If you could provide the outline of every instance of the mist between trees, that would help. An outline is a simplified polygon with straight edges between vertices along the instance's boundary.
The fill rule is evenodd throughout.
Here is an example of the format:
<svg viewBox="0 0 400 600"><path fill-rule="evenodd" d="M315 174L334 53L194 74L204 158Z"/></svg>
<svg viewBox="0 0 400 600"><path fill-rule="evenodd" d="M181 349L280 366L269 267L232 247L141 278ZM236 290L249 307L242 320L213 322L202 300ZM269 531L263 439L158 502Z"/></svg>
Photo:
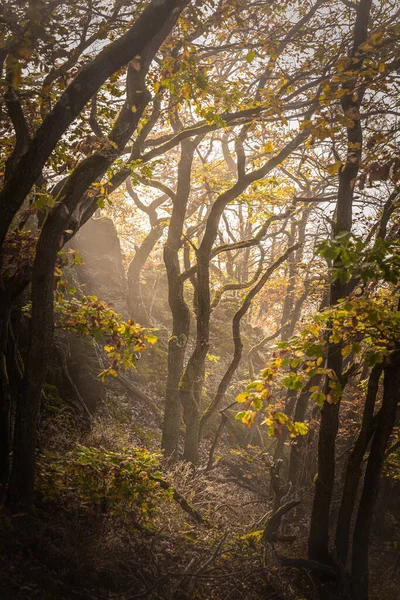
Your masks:
<svg viewBox="0 0 400 600"><path fill-rule="evenodd" d="M0 268L0 487L4 598L337 598L359 600L396 597L400 559L399 483L400 301L399 9L395 0L229 1L4 1L0 9L1 121ZM26 573L19 562L28 548L31 564Z"/></svg>

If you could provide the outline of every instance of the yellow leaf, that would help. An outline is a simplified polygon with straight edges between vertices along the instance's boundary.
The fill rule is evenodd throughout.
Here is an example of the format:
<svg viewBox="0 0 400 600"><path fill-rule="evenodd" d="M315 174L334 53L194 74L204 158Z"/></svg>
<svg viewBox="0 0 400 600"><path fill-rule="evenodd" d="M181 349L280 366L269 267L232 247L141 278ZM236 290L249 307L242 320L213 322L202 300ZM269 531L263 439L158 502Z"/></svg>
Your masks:
<svg viewBox="0 0 400 600"><path fill-rule="evenodd" d="M370 39L371 40L373 44L380 44L382 41L383 37L383 33L384 32L380 31L371 34ZM365 45L368 46L368 44ZM365 49L367 49L366 47Z"/></svg>
<svg viewBox="0 0 400 600"><path fill-rule="evenodd" d="M346 358L351 352L352 348L352 344L347 344L349 345L344 346L341 351L343 357Z"/></svg>
<svg viewBox="0 0 400 600"><path fill-rule="evenodd" d="M249 396L249 394L245 392L242 392L235 398L236 402L241 403L246 401Z"/></svg>
<svg viewBox="0 0 400 600"><path fill-rule="evenodd" d="M264 152L269 153L273 152L274 148L274 145L272 141L268 141L266 145L264 147Z"/></svg>
<svg viewBox="0 0 400 600"><path fill-rule="evenodd" d="M242 419L242 420L249 428L252 427L255 417L257 413L254 411L247 411L245 415Z"/></svg>
<svg viewBox="0 0 400 600"><path fill-rule="evenodd" d="M338 160L334 162L336 163L329 164L327 168L329 174L333 175L339 171L342 165L342 161Z"/></svg>

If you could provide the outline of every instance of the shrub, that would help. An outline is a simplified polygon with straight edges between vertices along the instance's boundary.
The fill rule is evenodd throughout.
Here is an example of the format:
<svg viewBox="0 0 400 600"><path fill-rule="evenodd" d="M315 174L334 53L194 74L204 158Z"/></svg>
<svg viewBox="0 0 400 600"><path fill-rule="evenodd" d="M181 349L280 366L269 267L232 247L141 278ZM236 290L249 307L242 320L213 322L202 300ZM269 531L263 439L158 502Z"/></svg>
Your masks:
<svg viewBox="0 0 400 600"><path fill-rule="evenodd" d="M161 475L157 470L160 458L144 449L124 450L118 453L96 448L77 445L74 450L65 454L47 453L39 457L37 471L37 489L44 501L58 501L68 509L78 507L86 510L107 513L125 520L127 524L147 523L159 509L162 504L171 499L170 492L161 489L157 480Z"/></svg>

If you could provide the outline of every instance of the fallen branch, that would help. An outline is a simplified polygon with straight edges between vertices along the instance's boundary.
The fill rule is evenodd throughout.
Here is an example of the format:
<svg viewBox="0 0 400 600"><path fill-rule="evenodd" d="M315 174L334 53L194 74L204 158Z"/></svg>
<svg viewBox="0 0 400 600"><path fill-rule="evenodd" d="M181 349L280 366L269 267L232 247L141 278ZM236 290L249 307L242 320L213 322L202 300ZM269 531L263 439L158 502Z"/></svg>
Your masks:
<svg viewBox="0 0 400 600"><path fill-rule="evenodd" d="M190 515L197 523L209 526L208 521L202 516L200 512L195 509L180 493L175 490L169 482L163 479L150 475L150 479L159 483L160 487L165 490L171 490L173 499L180 505L182 509Z"/></svg>
<svg viewBox="0 0 400 600"><path fill-rule="evenodd" d="M277 555L283 567L291 567L301 569L303 569L314 572L331 576L337 579L337 572L334 568L330 566L315 560L311 560L298 558L288 558Z"/></svg>
<svg viewBox="0 0 400 600"><path fill-rule="evenodd" d="M277 536L277 531L280 525L282 517L294 508L300 504L300 501L294 500L289 502L288 502L278 508L266 523L264 530L263 538L265 544L271 543L278 539Z"/></svg>

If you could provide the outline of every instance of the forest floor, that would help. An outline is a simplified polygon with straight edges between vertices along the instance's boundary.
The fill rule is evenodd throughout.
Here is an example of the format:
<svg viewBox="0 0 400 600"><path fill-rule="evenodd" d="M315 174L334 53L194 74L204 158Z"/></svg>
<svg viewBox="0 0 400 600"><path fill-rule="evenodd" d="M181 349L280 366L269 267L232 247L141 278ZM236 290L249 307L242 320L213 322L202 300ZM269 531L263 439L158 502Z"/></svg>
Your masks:
<svg viewBox="0 0 400 600"><path fill-rule="evenodd" d="M282 533L297 536L293 542L266 548L263 542L264 525L273 512L272 500L269 495L268 470L263 449L255 446L230 451L225 441L218 453L229 461L208 472L194 472L183 462L172 468L161 461L162 476L205 518L200 524L174 500L162 504L145 525L130 522L124 515L115 516L100 508L92 510L67 498L49 499L39 496L32 517L18 516L11 519L4 513L0 513L0 598L6 600L132 600L142 598L154 599L255 600L312 600L323 597L332 599L336 597L329 580L316 583L309 571L282 567L277 554L295 558L305 557L311 495L300 499L302 503L282 522ZM93 424L90 432L71 427L71 420L64 414L42 423L40 450L66 453L76 443L117 452L132 446L145 446L151 451L158 449L160 432L144 407L126 402L124 419L124 398L120 398L118 415L109 407ZM374 538L371 550L371 600L392 600L399 589L399 552L394 541Z"/></svg>

